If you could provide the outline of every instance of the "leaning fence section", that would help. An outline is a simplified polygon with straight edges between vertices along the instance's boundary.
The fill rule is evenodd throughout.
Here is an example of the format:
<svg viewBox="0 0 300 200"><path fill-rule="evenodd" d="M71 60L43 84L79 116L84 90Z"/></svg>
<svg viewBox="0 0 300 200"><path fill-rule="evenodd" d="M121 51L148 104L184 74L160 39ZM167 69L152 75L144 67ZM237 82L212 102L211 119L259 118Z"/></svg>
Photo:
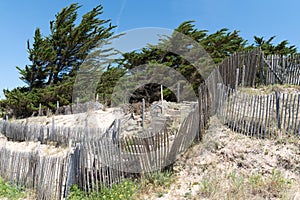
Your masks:
<svg viewBox="0 0 300 200"><path fill-rule="evenodd" d="M287 56L281 55L269 55L265 58L266 68L265 72L266 74L266 83L267 85L272 84L283 84L300 85L300 56L298 55L291 55Z"/></svg>
<svg viewBox="0 0 300 200"><path fill-rule="evenodd" d="M70 169L70 177L67 184L69 186L77 183L85 192L97 191L103 186L110 186L123 180L124 178L129 177L133 174L145 174L164 169L166 167L172 164L180 154L184 152L193 142L198 132L197 126L198 128L199 119L198 115L199 109L196 103L189 114L183 121L181 127L175 135L170 134L165 127L156 133L149 132L141 136L127 136L115 141L111 140L92 141L88 141L78 144L71 158Z"/></svg>

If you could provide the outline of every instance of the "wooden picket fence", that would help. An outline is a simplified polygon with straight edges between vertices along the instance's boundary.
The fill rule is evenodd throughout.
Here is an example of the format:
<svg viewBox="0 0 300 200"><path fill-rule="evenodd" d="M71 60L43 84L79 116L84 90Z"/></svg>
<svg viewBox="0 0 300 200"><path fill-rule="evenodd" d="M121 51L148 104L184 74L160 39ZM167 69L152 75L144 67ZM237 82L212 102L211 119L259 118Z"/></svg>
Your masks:
<svg viewBox="0 0 300 200"><path fill-rule="evenodd" d="M272 84L285 84L300 85L300 55L292 55L288 56L278 55L270 55L266 57L265 62L267 66L266 75L266 83L267 85Z"/></svg>
<svg viewBox="0 0 300 200"><path fill-rule="evenodd" d="M60 146L64 146L73 145L80 142L84 140L99 140L107 135L111 135L112 129L96 128L88 127L68 127L56 126L53 118L51 126L32 124L28 124L28 122L24 124L14 122L6 121L0 121L0 132L10 140L18 142L29 141L39 141L43 144L52 144L54 143Z"/></svg>
<svg viewBox="0 0 300 200"><path fill-rule="evenodd" d="M25 187L34 189L36 192L36 198L41 200L56 199L62 199L64 196L64 189L66 185L67 174L68 170L68 156L64 156L60 157L56 156L41 156L38 150L27 152L8 149L5 146L0 148L0 176L5 180Z"/></svg>
<svg viewBox="0 0 300 200"><path fill-rule="evenodd" d="M253 50L246 52L238 52L223 60L223 61L218 67L219 72L222 79L222 83L227 86L231 88L235 89L239 86L246 87L254 87L258 84L264 84L265 80L264 76L264 69L266 65L264 58L264 54L259 47Z"/></svg>
<svg viewBox="0 0 300 200"><path fill-rule="evenodd" d="M255 87L258 85L285 84L300 85L300 55L297 54L295 55L284 56L280 55L271 55L265 56L263 52L259 47L253 50L248 52L241 52L235 53L229 57L223 60L223 61L218 67L224 85L228 86L235 89L239 86L244 87Z"/></svg>
<svg viewBox="0 0 300 200"><path fill-rule="evenodd" d="M236 53L223 61L218 67L219 74L213 70L211 75L206 81L206 86L209 90L207 90L210 101L206 105L210 110L210 116L216 113L223 121L226 124L235 131L248 135L255 136L261 138L276 136L280 132L285 132L295 134L299 134L300 130L299 119L299 94L289 94L275 92L267 95L252 95L240 92L237 90L241 87L255 87L260 85L281 84L290 84L299 85L300 81L300 56L296 55L286 56L272 55L265 57L263 52L258 48L250 52ZM218 80L221 76L221 81Z"/></svg>
<svg viewBox="0 0 300 200"><path fill-rule="evenodd" d="M218 117L226 124L235 131L248 135L261 138L272 137L276 137L279 132L298 134L300 133L300 118L299 114L300 100L300 94L274 92L274 93L263 95L253 95L234 90L220 83L218 87L219 92L218 103Z"/></svg>
<svg viewBox="0 0 300 200"><path fill-rule="evenodd" d="M78 102L80 101L78 97L77 99L77 102L70 105L67 105L61 106L59 101L57 101L56 106L55 112L53 113L52 114L52 110L48 107L40 103L38 111L34 112L32 115L32 117L37 115L38 116L50 116L54 114L57 115L68 115L73 114L84 113L90 111L94 111L103 109L104 106L100 103L99 103L97 98L96 97L95 101L90 101L82 103Z"/></svg>

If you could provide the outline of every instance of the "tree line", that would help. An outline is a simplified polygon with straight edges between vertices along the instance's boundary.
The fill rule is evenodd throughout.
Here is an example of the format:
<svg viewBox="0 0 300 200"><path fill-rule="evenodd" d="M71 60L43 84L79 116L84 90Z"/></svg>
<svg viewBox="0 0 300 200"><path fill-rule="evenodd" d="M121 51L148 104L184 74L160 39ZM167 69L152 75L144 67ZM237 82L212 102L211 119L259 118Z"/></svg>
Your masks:
<svg viewBox="0 0 300 200"><path fill-rule="evenodd" d="M68 105L72 103L73 86L80 67L85 61L87 57L100 42L107 40L114 35L114 31L117 26L112 25L110 19L102 19L103 9L102 5L97 6L82 16L78 24L78 10L82 7L78 4L72 4L63 9L55 15L55 19L49 23L50 33L45 37L37 27L33 37L33 43L27 42L28 58L31 64L22 67L18 66L16 67L19 72L20 79L26 83L26 87L18 87L11 90L4 90L5 99L0 101L0 110L2 114L10 113L16 117L21 118L30 116L39 109L40 102L44 108L49 108L54 111L56 108L56 102L59 101L61 105ZM240 36L240 32L236 30L231 31L227 28L223 28L215 32L211 33L207 30L202 30L197 28L192 20L183 22L176 28L171 36L162 38L158 45L171 45L175 48L173 41L178 40L178 33L188 36L201 45L210 56L216 64L220 63L223 59L238 51L245 51L260 47L267 54L273 54L288 55L297 53L297 49L286 40L274 44L275 36L268 38L254 36L254 42L251 44L246 40ZM99 97L99 101L104 104L109 106L111 103L111 95L118 80L129 70L144 64L164 65L172 68L176 70L186 78L192 85L196 93L199 85L203 80L201 76L195 69L192 64L180 56L158 46L154 46L148 45L140 50L124 53L121 58L117 59L112 63L107 66L102 68L102 74L97 85L96 91ZM159 99L159 94L160 86L154 83L145 85L135 91L129 102L133 102L140 101L143 97L149 102L154 101ZM175 101L176 97L166 87L164 91L167 100ZM184 51L190 47L186 46L181 50ZM190 51L191 58L194 52Z"/></svg>

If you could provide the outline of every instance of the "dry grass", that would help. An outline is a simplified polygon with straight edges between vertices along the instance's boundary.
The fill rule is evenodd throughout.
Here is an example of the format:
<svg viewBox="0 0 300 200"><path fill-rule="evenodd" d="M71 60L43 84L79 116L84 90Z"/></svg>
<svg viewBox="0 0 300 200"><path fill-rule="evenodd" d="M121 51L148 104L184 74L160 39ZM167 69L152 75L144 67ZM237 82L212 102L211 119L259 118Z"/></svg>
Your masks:
<svg viewBox="0 0 300 200"><path fill-rule="evenodd" d="M201 199L210 199L214 200L225 199L286 199L290 193L292 186L298 184L298 183L288 179L284 178L280 171L274 169L271 175L265 177L258 173L248 174L244 174L233 171L229 173L225 173L225 175L220 177L217 173L208 173L205 178L203 178L200 184L200 188L194 197L196 196Z"/></svg>
<svg viewBox="0 0 300 200"><path fill-rule="evenodd" d="M175 176L170 171L166 171L164 172L157 172L145 177L144 177L138 181L138 193L136 193L135 198L137 200L143 199L145 196L150 195L155 195L156 198L159 198L165 195L170 190L171 184L173 184L175 180L174 181Z"/></svg>

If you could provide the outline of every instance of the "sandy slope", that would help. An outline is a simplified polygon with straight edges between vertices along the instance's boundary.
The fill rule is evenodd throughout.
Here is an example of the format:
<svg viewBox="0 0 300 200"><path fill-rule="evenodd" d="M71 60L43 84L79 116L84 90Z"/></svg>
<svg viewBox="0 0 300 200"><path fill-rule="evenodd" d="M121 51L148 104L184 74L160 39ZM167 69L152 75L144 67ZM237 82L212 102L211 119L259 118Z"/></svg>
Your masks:
<svg viewBox="0 0 300 200"><path fill-rule="evenodd" d="M46 116L38 117L34 117L28 118L28 123L33 124L35 124L51 126L54 120L55 126L75 127L73 126L84 127L87 125L91 127L103 127L101 128L109 127L114 120L116 116L116 109L110 108L109 108L104 111L102 110L92 111L84 113L75 114L69 115L60 115L48 117ZM21 120L16 120L16 122L25 123L25 119Z"/></svg>
<svg viewBox="0 0 300 200"><path fill-rule="evenodd" d="M212 118L211 125L204 138L203 143L194 146L185 153L174 165L175 173L175 181L163 196L159 198L157 193L150 191L143 199L162 199L166 200L173 199L271 199L287 199L300 200L300 142L299 138L289 137L273 140L268 139L262 140L245 136L231 131L223 125L219 123L217 119ZM279 191L279 185L282 181L286 181L290 182L289 187L284 187ZM256 181L255 177L260 177Z"/></svg>

